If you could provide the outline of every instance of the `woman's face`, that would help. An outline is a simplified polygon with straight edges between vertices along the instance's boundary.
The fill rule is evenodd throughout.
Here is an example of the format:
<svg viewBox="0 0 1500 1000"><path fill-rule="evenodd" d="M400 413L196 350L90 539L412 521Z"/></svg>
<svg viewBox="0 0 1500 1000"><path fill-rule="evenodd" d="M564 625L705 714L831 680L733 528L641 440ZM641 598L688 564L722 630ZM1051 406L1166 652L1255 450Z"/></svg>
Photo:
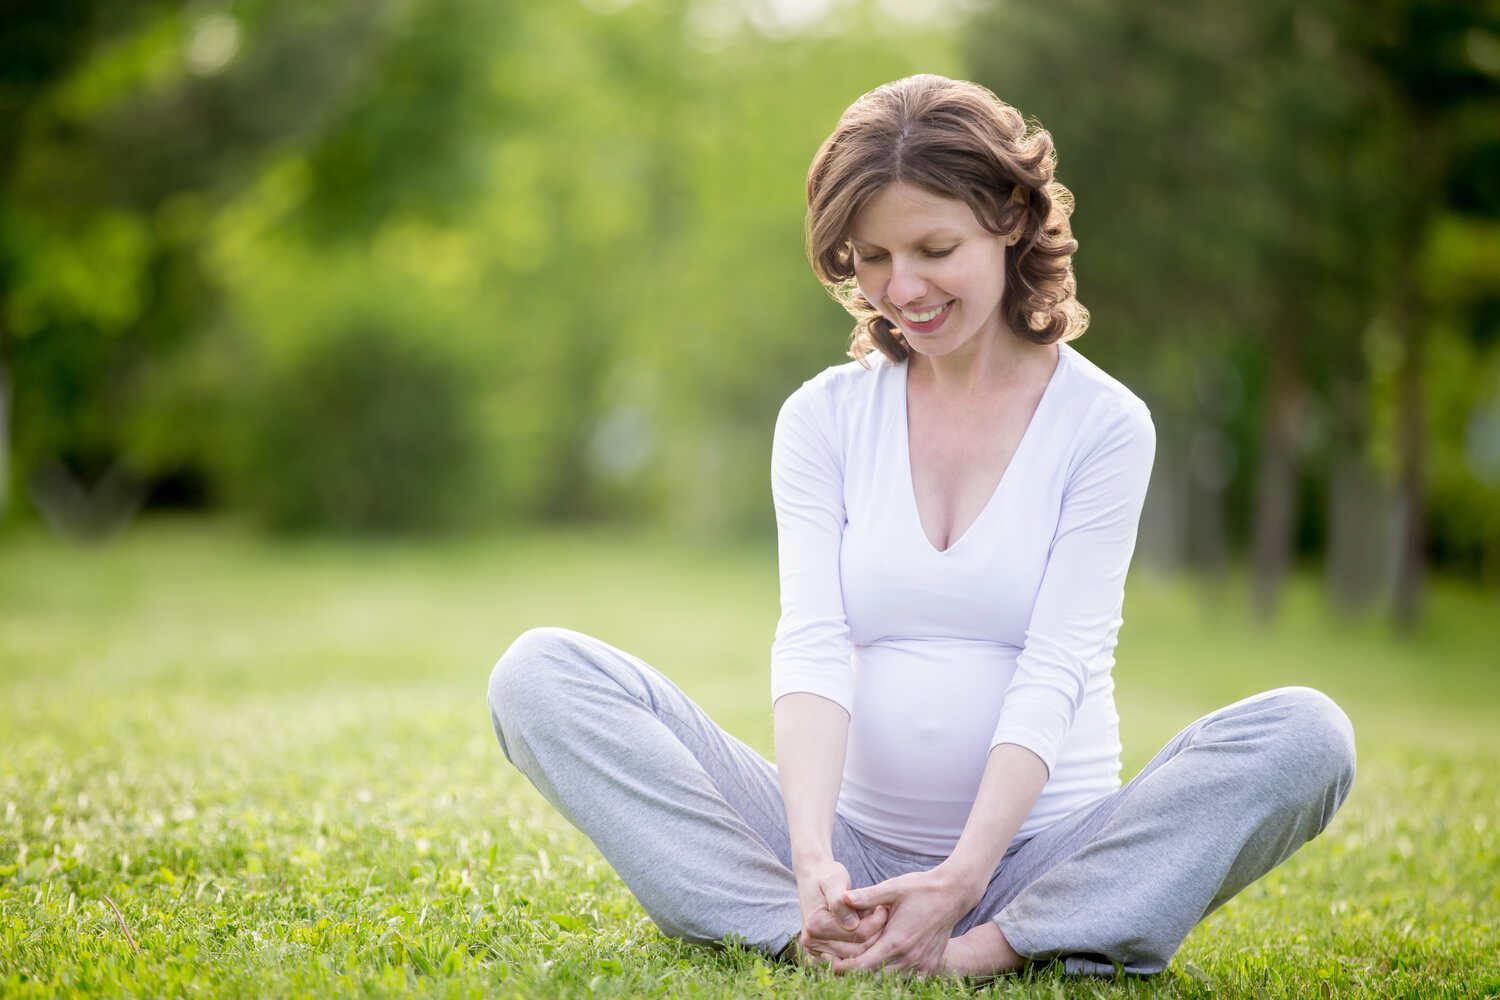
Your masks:
<svg viewBox="0 0 1500 1000"><path fill-rule="evenodd" d="M855 218L851 231L857 284L863 295L900 329L912 351L933 356L974 349L980 339L1001 334L1006 328L999 306L1004 291L1006 240L985 230L967 203L899 182L883 188Z"/></svg>

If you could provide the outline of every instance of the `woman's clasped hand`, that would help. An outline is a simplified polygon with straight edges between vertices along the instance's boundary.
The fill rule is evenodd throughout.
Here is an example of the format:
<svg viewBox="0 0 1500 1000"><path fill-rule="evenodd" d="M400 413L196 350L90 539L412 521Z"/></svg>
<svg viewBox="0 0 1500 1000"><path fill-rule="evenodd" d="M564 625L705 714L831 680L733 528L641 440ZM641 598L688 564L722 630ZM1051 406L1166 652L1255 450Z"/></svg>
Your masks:
<svg viewBox="0 0 1500 1000"><path fill-rule="evenodd" d="M870 970L903 971L915 975L966 972L970 963L957 954L966 950L964 937L951 938L953 927L978 901L978 895L971 895L964 885L940 867L904 875L862 889L850 890L848 873L838 862L829 862L799 881L804 923L798 944L814 963L828 965L835 972Z"/></svg>
<svg viewBox="0 0 1500 1000"><path fill-rule="evenodd" d="M883 906L861 911L844 900L852 882L847 870L842 864L829 858L807 865L797 878L804 928L797 941L803 953L814 962L829 963L853 958L865 951L884 928L889 909Z"/></svg>

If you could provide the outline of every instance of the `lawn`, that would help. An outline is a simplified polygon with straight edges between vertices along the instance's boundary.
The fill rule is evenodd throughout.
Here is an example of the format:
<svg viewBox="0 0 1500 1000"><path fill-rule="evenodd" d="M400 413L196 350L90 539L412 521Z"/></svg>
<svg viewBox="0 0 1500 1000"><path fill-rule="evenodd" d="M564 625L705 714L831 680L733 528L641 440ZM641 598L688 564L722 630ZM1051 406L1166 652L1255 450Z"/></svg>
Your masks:
<svg viewBox="0 0 1500 1000"><path fill-rule="evenodd" d="M767 650L777 611L772 546L702 547L681 539L581 532L503 536L430 545L268 542L224 522L148 522L114 545L79 549L30 533L0 538L0 995L579 997L703 996L972 997L980 986L830 976L772 965L743 950L707 951L664 940L597 854L504 761L491 734L482 695L490 665L514 635L534 624L583 628L640 654L673 677L726 727L770 753ZM1129 590L1116 672L1130 775L1178 728L1217 705L1279 683L1309 683L1335 696L1355 721L1361 762L1353 795L1328 832L1195 930L1167 973L1148 980L1070 980L1042 970L982 987L984 995L1051 997L1500 997L1500 599L1458 586L1434 587L1428 621L1414 636L1396 637L1381 622L1332 620L1310 578L1295 581L1274 629L1250 624L1239 580L1214 583L1137 572Z"/></svg>

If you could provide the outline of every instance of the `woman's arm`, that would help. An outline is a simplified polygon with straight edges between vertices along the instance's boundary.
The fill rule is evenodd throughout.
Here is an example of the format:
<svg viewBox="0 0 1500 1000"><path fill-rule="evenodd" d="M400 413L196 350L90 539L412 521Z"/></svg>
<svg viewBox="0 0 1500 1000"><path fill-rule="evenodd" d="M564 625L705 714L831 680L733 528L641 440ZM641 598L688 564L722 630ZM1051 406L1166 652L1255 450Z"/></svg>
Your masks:
<svg viewBox="0 0 1500 1000"><path fill-rule="evenodd" d="M1154 459L1155 432L1147 409L1138 399L1102 396L1085 416L1085 425L1093 432L1072 458L1043 577L1035 599L1015 671L1005 695L991 746L1011 743L1026 747L1038 756L1051 772L1081 704L1092 672L1111 663L1123 608L1124 589Z"/></svg>
<svg viewBox="0 0 1500 1000"><path fill-rule="evenodd" d="M786 809L794 869L803 862L831 859L831 839L836 803L842 776L850 717L840 705L811 693L791 693L780 698L774 705L775 743L779 777Z"/></svg>
<svg viewBox="0 0 1500 1000"><path fill-rule="evenodd" d="M847 958L859 954L884 926L885 912L873 907L863 914L843 898L851 883L848 871L832 856L831 837L847 742L849 715L840 705L814 694L801 692L784 695L774 705L775 738L779 776L788 821L793 867L797 880L804 924L799 942L804 950L818 957Z"/></svg>
<svg viewBox="0 0 1500 1000"><path fill-rule="evenodd" d="M884 925L884 909L859 914L841 898L850 885L849 873L832 855L831 837L847 742L853 686L851 648L839 574L840 551L845 521L842 456L827 387L810 381L789 398L778 417L772 453L772 490L777 515L781 614L772 651L772 680L777 758L803 919L800 944L811 955L829 959L856 955Z"/></svg>
<svg viewBox="0 0 1500 1000"><path fill-rule="evenodd" d="M971 898L965 912L982 898L996 867L1027 816L1035 805L1048 778L1047 768L1033 752L1014 744L999 744L990 751L977 796L955 850L940 866L958 889Z"/></svg>

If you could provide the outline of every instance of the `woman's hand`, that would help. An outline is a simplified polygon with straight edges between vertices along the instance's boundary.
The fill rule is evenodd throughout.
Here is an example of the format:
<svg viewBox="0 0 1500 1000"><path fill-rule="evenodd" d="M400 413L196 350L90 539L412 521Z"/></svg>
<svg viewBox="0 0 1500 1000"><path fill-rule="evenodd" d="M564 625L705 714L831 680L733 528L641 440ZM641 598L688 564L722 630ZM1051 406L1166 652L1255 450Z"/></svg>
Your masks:
<svg viewBox="0 0 1500 1000"><path fill-rule="evenodd" d="M879 905L862 911L850 905L844 897L852 882L847 869L835 860L827 858L800 867L796 874L804 928L798 939L802 950L816 961L831 962L838 959L852 958L863 952L885 927L888 908Z"/></svg>
<svg viewBox="0 0 1500 1000"><path fill-rule="evenodd" d="M944 958L953 927L982 897L983 885L978 893L940 866L931 870L903 875L864 889L844 892L844 904L857 910L867 911L879 907L890 908L883 931L876 940L856 955L838 957L833 964L835 971L842 972L859 969L901 969L924 975L942 972L945 968Z"/></svg>
<svg viewBox="0 0 1500 1000"><path fill-rule="evenodd" d="M1035 803L1048 777L1047 765L1032 751L1010 742L992 747L973 807L953 854L933 869L901 876L864 889L844 893L844 901L858 910L887 905L890 909L883 934L859 955L835 960L834 971L888 968L928 974L986 967L993 961L996 967L1017 967L1019 955L987 938L988 931L967 938L944 958L953 927L963 915L979 903L1004 852ZM995 935L1003 942L998 926L991 925Z"/></svg>

